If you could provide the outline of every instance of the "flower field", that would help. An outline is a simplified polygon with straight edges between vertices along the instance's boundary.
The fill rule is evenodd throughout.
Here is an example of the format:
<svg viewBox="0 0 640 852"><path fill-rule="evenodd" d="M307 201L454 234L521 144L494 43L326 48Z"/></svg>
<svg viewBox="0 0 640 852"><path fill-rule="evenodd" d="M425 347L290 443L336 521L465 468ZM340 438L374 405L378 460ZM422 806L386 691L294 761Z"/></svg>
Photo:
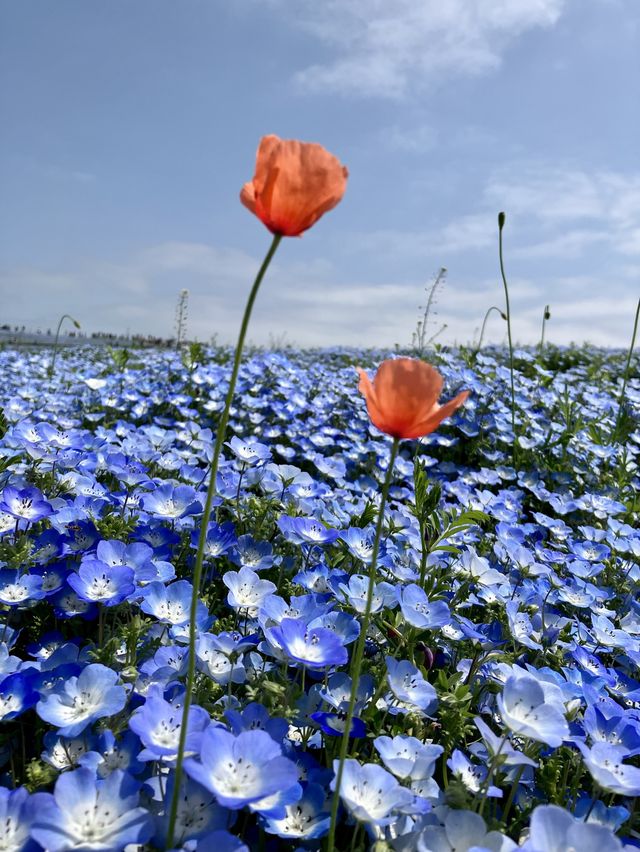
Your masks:
<svg viewBox="0 0 640 852"><path fill-rule="evenodd" d="M625 376L626 354L587 347L514 350L513 406L508 352L502 348L434 350L426 358L444 378L443 400L461 397L421 438L400 434L358 391L390 353L348 350L245 352L239 371L213 491L206 493L216 434L233 368L233 350L192 345L180 351L64 350L50 376L51 352L1 351L0 444L0 850L198 850L363 849L432 852L564 852L639 848L640 740L640 542L638 488L640 380L635 362ZM212 517L200 532L209 495ZM195 658L189 655L190 627L195 636ZM181 725L186 697L188 725Z"/></svg>

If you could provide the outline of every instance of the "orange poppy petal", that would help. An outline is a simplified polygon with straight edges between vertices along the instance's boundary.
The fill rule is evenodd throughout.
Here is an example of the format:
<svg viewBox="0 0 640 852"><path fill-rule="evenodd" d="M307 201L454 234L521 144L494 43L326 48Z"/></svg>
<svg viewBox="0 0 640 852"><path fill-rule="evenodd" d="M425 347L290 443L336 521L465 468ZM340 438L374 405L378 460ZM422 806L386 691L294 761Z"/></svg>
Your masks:
<svg viewBox="0 0 640 852"><path fill-rule="evenodd" d="M410 428L411 435L406 435L407 438L417 438L431 433L439 426L442 421L449 417L465 402L471 392L467 390L460 393L443 405L438 407L435 412L430 413L427 417L413 424Z"/></svg>
<svg viewBox="0 0 640 852"><path fill-rule="evenodd" d="M271 134L262 139L258 150L255 175L252 183L254 204L244 191L251 192L246 184L240 197L243 202L272 232L288 236L297 236L309 228L326 212L338 204L344 194L348 172L332 154L319 144L280 139Z"/></svg>
<svg viewBox="0 0 640 852"><path fill-rule="evenodd" d="M405 432L415 423L433 413L444 381L437 370L430 365L416 359L404 358L384 361L380 366L374 380L374 385L379 409L384 413L385 419L390 427L390 434L407 438Z"/></svg>
<svg viewBox="0 0 640 852"><path fill-rule="evenodd" d="M253 182L249 182L244 184L240 193L240 199L244 206L248 208L254 215L256 211L255 200L255 192Z"/></svg>

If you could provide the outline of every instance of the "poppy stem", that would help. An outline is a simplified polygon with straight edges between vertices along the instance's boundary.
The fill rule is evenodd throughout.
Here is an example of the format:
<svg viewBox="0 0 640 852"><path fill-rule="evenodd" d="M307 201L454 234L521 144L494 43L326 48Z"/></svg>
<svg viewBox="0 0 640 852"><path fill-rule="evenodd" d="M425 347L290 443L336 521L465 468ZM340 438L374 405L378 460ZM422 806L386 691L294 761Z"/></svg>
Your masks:
<svg viewBox="0 0 640 852"><path fill-rule="evenodd" d="M612 438L614 442L618 442L619 438L619 430L622 417L626 388L629 376L630 363L632 358L640 315L640 299L637 305L632 337L625 368L623 376L623 382L619 399L617 415L613 432Z"/></svg>
<svg viewBox="0 0 640 852"><path fill-rule="evenodd" d="M63 314L60 319L57 327L53 347L52 360L47 371L48 378L50 379L53 377L55 369L55 364L58 352L59 344L59 339L61 327L65 319L68 319L72 322L76 329L80 329L80 323L68 314Z"/></svg>
<svg viewBox="0 0 640 852"><path fill-rule="evenodd" d="M349 743L352 722L354 715L367 632L369 627L377 567L377 560L384 521L384 516L388 493L393 475L393 469L399 446L399 438L393 438L389 462L381 493L381 498L369 571L367 595L361 626L351 666L351 692L340 749L338 769L336 775L335 787L332 803L330 828L328 836L327 852L332 852L335 848L335 836L341 784L344 766Z"/></svg>
<svg viewBox="0 0 640 852"><path fill-rule="evenodd" d="M282 238L282 234L275 234L269 249L258 272L246 304L235 352L233 366L224 407L216 432L216 438L208 488L201 524L195 564L192 580L193 589L190 610L188 668L179 743L177 755L166 843L166 849L172 849L174 845L174 836L181 784L189 714L195 677L196 649L196 621L207 531L213 500L216 490L216 482L219 459L224 441L242 355L243 348L253 306L261 283Z"/></svg>
<svg viewBox="0 0 640 852"><path fill-rule="evenodd" d="M496 306L491 306L486 312L484 317L478 342L475 351L476 355L482 347L486 326L489 316L492 311L497 311L504 320L508 319L506 315L501 309Z"/></svg>
<svg viewBox="0 0 640 852"><path fill-rule="evenodd" d="M505 291L506 314L510 363L511 403L511 416L513 437L512 452L512 459L514 467L517 469L516 460L516 454L517 442L515 418L515 398L513 348L511 326L511 316L508 286L504 267L503 256L503 230L505 222L505 213L501 211L498 215L499 233L499 257L500 269Z"/></svg>
<svg viewBox="0 0 640 852"><path fill-rule="evenodd" d="M538 350L539 350L538 354L541 355L543 351L544 345L545 330L546 322L551 318L550 312L549 305L545 305L543 313L541 333L541 338L539 344Z"/></svg>

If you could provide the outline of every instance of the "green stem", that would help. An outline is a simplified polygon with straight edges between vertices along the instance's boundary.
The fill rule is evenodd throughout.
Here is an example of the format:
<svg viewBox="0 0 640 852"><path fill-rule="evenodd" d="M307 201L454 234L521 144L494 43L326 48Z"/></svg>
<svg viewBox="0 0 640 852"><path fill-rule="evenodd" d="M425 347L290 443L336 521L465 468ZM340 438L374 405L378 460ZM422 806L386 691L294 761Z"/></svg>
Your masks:
<svg viewBox="0 0 640 852"><path fill-rule="evenodd" d="M514 374L513 349L511 326L511 316L508 286L504 268L503 255L503 230L505 222L505 215L503 211L498 214L499 234L499 257L500 269L505 292L508 338L510 362L511 406L511 416L513 437L512 454L513 465L517 468L516 461L516 440L517 442L515 419L515 397Z"/></svg>
<svg viewBox="0 0 640 852"><path fill-rule="evenodd" d="M640 299L637 305L635 316L632 338L627 358L623 379L623 383L619 400L618 414L617 415L612 438L616 442L618 439L618 432L622 416L624 400L629 374L629 370L635 342L640 314Z"/></svg>
<svg viewBox="0 0 640 852"><path fill-rule="evenodd" d="M62 324L65 319L69 319L77 329L80 329L80 324L72 317L68 314L63 314L59 321L56 332L53 348L52 362L48 370L48 378L52 378L54 373L55 364L57 356L60 332Z"/></svg>
<svg viewBox="0 0 640 852"><path fill-rule="evenodd" d="M541 338L539 344L538 351L539 349L539 355L541 355L543 350L544 345L545 329L546 322L550 317L549 305L545 305L543 313L542 325L541 332Z"/></svg>
<svg viewBox="0 0 640 852"><path fill-rule="evenodd" d="M263 278L282 238L281 234L276 234L259 270L247 301L237 342L232 372L223 411L218 425L209 482L200 530L197 554L192 580L193 590L190 611L188 668L178 751L177 755L173 789L166 843L166 850L173 848L174 835L181 784L187 732L188 718L192 696L195 674L196 652L196 618L207 531L216 484L218 464L225 436L245 339L254 303Z"/></svg>
<svg viewBox="0 0 640 852"><path fill-rule="evenodd" d="M517 772L511 787L501 818L506 832L509 828L507 820L522 776L525 766L521 766Z"/></svg>
<svg viewBox="0 0 640 852"><path fill-rule="evenodd" d="M503 319L507 321L507 317L501 309L496 306L491 306L487 311L484 317L482 325L479 340L475 351L476 355L480 350L482 346L486 326L489 316L492 311L498 312Z"/></svg>
<svg viewBox="0 0 640 852"><path fill-rule="evenodd" d="M341 743L335 787L332 803L330 828L328 836L327 852L332 852L335 848L335 834L342 776L349 743L351 727L353 720L366 639L370 620L377 566L377 562L380 542L388 493L393 474L393 469L399 446L399 439L394 437L387 471L381 493L381 498L369 571L367 595L360 633L357 642L351 666L351 677L352 681L350 698Z"/></svg>

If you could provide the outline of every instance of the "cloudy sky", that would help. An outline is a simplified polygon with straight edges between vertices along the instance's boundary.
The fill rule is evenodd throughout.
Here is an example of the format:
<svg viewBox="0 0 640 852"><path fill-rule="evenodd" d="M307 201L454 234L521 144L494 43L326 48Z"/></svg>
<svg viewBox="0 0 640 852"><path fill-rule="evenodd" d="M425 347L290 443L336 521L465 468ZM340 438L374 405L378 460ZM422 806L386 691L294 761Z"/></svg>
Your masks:
<svg viewBox="0 0 640 852"><path fill-rule="evenodd" d="M255 343L409 345L427 287L441 266L449 271L430 317L430 332L444 342L472 340L488 307L504 303L497 256L497 212L507 211L504 239L515 335L520 342L537 342L545 303L552 309L547 338L558 343L586 340L615 347L629 340L640 284L640 4L635 0L111 0L4 0L0 5L0 281L2 322L46 329L68 310L87 329L172 335L178 292L190 290L188 335L202 339L234 340L247 292L271 236L238 201L239 187L253 176L257 140L266 133L322 143L347 165L351 174L344 201L301 238L284 240L257 302L250 336ZM506 324L493 313L487 339L504 340Z"/></svg>

